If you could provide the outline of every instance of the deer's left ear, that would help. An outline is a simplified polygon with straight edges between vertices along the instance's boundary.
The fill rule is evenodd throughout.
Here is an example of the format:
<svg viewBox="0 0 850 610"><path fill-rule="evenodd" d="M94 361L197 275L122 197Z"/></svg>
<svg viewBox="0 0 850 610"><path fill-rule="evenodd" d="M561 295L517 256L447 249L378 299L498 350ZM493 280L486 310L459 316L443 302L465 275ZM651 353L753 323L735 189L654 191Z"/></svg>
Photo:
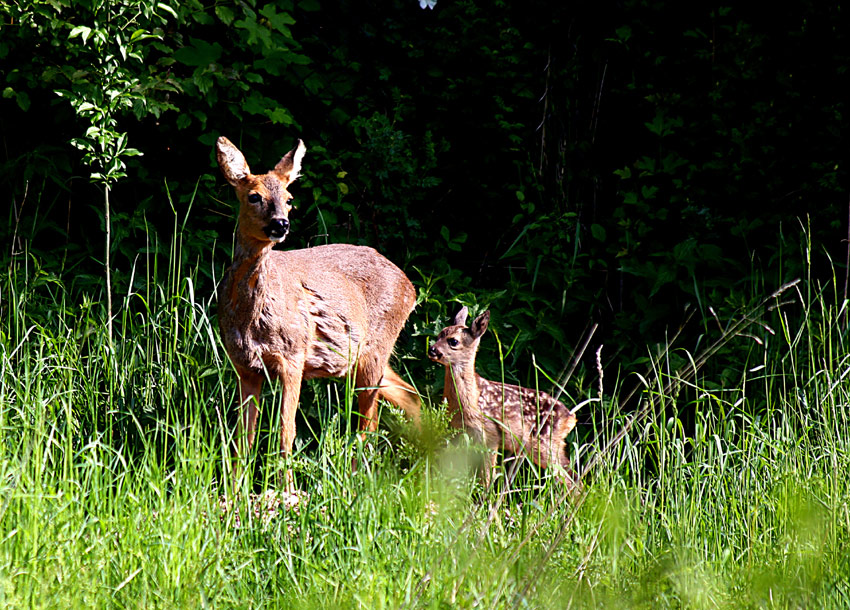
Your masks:
<svg viewBox="0 0 850 610"><path fill-rule="evenodd" d="M306 151L306 147L300 138L295 147L285 155L282 158L277 164L273 170L287 185L291 183L299 177L300 173L302 160Z"/></svg>
<svg viewBox="0 0 850 610"><path fill-rule="evenodd" d="M482 336L487 329L489 323L490 315L489 310L486 310L476 318L473 321L470 327L470 330L474 338L477 339Z"/></svg>
<svg viewBox="0 0 850 610"><path fill-rule="evenodd" d="M464 305L455 315L451 321L450 326L465 326L468 314L468 308Z"/></svg>

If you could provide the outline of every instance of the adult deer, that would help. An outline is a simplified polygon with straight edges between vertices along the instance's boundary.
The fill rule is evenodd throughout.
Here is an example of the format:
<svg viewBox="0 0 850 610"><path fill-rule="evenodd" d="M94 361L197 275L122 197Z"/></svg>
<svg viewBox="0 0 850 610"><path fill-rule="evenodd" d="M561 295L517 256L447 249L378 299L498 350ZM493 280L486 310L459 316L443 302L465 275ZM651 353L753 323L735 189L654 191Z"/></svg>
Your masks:
<svg viewBox="0 0 850 610"><path fill-rule="evenodd" d="M282 252L272 247L284 241L289 229L288 215L292 207L288 188L298 176L306 148L301 140L266 174L252 174L243 154L225 137L217 138L217 161L226 180L234 187L240 205L233 261L222 282L219 294L220 329L225 347L239 377L241 411L237 436L243 448L250 448L255 437L261 387L266 375L282 383L280 450L285 457L291 453L295 432L295 419L302 379L353 375L358 388L359 430L374 431L377 426L377 401L379 396L401 407L411 419L418 420L419 400L414 389L389 368L388 360L400 332L415 303L415 289L401 270L372 248L341 244L327 245Z"/></svg>

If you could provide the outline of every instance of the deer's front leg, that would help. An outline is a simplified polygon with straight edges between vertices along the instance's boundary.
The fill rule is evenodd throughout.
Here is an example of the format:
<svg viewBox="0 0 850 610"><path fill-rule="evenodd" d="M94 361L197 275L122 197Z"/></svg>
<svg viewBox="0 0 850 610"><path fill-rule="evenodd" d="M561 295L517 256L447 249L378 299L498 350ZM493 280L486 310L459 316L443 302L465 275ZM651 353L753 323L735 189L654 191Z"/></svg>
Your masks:
<svg viewBox="0 0 850 610"><path fill-rule="evenodd" d="M240 394L239 423L237 428L236 451L245 457L253 444L256 432L256 426L259 409L259 401L263 380L263 376L252 372L246 369L238 368Z"/></svg>
<svg viewBox="0 0 850 610"><path fill-rule="evenodd" d="M275 364L277 374L281 384L282 394L280 408L280 449L281 457L285 460L291 456L295 437L295 417L299 402L304 362L279 359ZM283 477L283 481L286 491L294 493L295 489L293 474L287 463Z"/></svg>

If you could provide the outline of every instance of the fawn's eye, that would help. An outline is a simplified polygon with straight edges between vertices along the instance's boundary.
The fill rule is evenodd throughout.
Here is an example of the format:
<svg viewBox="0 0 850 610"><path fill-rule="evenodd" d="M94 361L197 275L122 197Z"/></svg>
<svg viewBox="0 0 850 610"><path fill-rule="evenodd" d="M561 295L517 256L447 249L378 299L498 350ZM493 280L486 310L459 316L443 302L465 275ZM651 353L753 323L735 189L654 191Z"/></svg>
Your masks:
<svg viewBox="0 0 850 610"><path fill-rule="evenodd" d="M458 343L458 340L454 338L448 338L447 341L448 345L452 347L457 347Z"/></svg>
<svg viewBox="0 0 850 610"><path fill-rule="evenodd" d="M256 193L251 193L250 195L249 193L247 200L251 203L257 203L261 201L262 200L262 196L260 194Z"/></svg>

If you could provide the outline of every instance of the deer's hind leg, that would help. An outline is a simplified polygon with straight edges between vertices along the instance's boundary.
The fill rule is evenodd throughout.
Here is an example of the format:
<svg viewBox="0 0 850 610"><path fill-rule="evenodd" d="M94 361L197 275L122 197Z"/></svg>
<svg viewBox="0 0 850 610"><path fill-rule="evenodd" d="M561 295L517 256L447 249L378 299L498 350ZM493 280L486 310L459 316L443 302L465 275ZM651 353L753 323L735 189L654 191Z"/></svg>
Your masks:
<svg viewBox="0 0 850 610"><path fill-rule="evenodd" d="M378 421L378 399L380 392L380 385L388 357L383 359L367 354L359 359L355 376L355 386L360 388L358 396L358 409L360 417L358 427L361 433L377 431Z"/></svg>
<svg viewBox="0 0 850 610"><path fill-rule="evenodd" d="M567 451L566 442L562 440L559 444L553 444L553 458L551 463L560 465L562 470L560 477L565 484L574 494L581 490L582 485L576 473L572 468L570 457Z"/></svg>

